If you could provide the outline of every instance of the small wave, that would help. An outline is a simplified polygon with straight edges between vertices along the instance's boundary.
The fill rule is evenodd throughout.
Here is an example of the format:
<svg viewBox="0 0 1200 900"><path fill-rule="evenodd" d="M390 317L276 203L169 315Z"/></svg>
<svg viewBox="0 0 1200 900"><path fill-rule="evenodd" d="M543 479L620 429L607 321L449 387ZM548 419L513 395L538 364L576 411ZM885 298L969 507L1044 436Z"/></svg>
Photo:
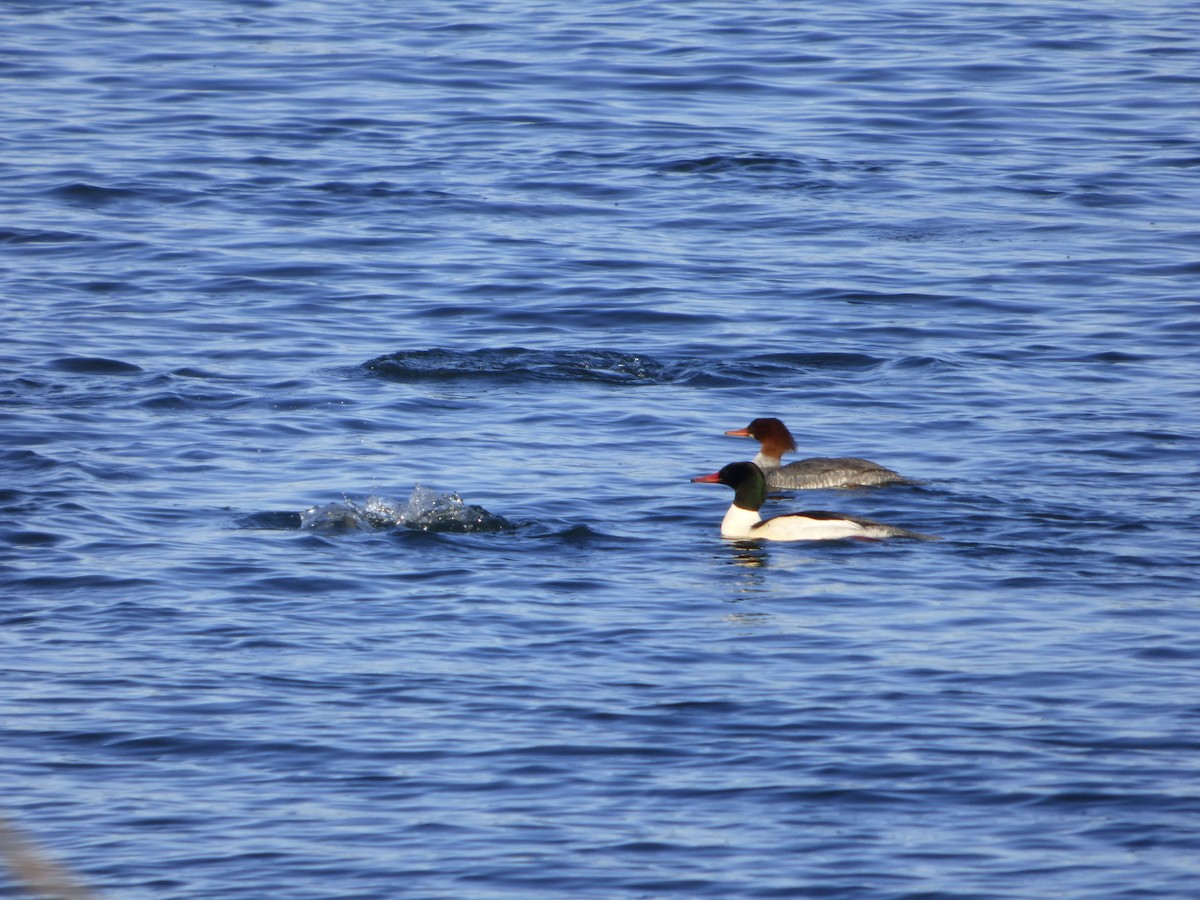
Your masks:
<svg viewBox="0 0 1200 900"><path fill-rule="evenodd" d="M619 384L661 384L676 380L675 374L664 364L648 356L607 350L547 351L518 348L504 348L462 352L438 349L403 351L376 358L363 364L363 368L389 380L407 382L487 379L507 383L535 381L585 381Z"/></svg>
<svg viewBox="0 0 1200 900"><path fill-rule="evenodd" d="M118 360L96 357L64 357L51 361L47 366L53 370L67 373L108 376L141 374L145 371L137 365Z"/></svg>
<svg viewBox="0 0 1200 900"><path fill-rule="evenodd" d="M824 371L864 372L880 369L896 361L860 353L819 351L766 353L724 361L715 361L710 358L684 358L666 361L644 354L610 350L552 351L507 348L494 350L458 351L431 349L399 352L364 362L359 369L388 380L407 383L479 380L501 384L593 382L632 386L679 384L698 386L775 383L788 384L790 379Z"/></svg>
<svg viewBox="0 0 1200 900"><path fill-rule="evenodd" d="M765 187L815 191L840 188L848 177L855 178L876 173L880 169L876 164L857 162L841 162L820 158L810 158L756 151L743 153L720 153L702 157L678 159L654 165L655 171L664 175L702 176L733 179Z"/></svg>
<svg viewBox="0 0 1200 900"><path fill-rule="evenodd" d="M386 181L375 181L367 183L356 183L341 181L329 181L315 185L311 189L316 192L331 195L364 198L409 199L438 201L452 199L456 199L455 195L441 190L411 188Z"/></svg>
<svg viewBox="0 0 1200 900"><path fill-rule="evenodd" d="M750 360L749 365L768 368L775 367L786 370L865 370L878 368L887 361L881 358L862 353L827 351L815 352L785 352L761 354L757 355Z"/></svg>
<svg viewBox="0 0 1200 900"><path fill-rule="evenodd" d="M68 202L86 206L99 206L118 201L138 197L139 193L133 189L112 187L83 182L75 182L61 185L51 189L48 193Z"/></svg>
<svg viewBox="0 0 1200 900"><path fill-rule="evenodd" d="M24 449L17 449L0 452L0 463L10 472L15 471L44 472L51 471L62 465L60 461L32 450Z"/></svg>
<svg viewBox="0 0 1200 900"><path fill-rule="evenodd" d="M748 169L769 170L787 170L791 171L804 170L809 167L802 161L796 158L764 153L739 154L716 154L703 157L674 160L659 167L660 171L672 173L715 173Z"/></svg>
<svg viewBox="0 0 1200 900"><path fill-rule="evenodd" d="M178 205L194 201L200 195L165 183L144 183L120 186L101 184L84 181L76 181L55 186L45 191L46 196L75 207L96 209L133 203Z"/></svg>
<svg viewBox="0 0 1200 900"><path fill-rule="evenodd" d="M92 236L70 232L33 229L5 228L0 228L0 244L52 243L90 242L96 240Z"/></svg>
<svg viewBox="0 0 1200 900"><path fill-rule="evenodd" d="M630 538L598 530L584 523L566 525L562 528L546 532L543 537L558 541L569 546L580 548L587 547L600 547L612 545L623 545L636 542L641 539Z"/></svg>
<svg viewBox="0 0 1200 900"><path fill-rule="evenodd" d="M420 531L462 533L494 532L515 530L517 526L501 516L495 515L478 505L468 504L455 492L441 493L417 484L406 502L399 503L377 496L370 496L360 504L348 499L310 508L299 514L298 528L322 530L377 530L401 527Z"/></svg>
<svg viewBox="0 0 1200 900"><path fill-rule="evenodd" d="M890 360L861 353L817 351L813 352L788 352L759 354L716 363L699 359L680 364L681 382L700 387L748 385L756 388L764 384L771 384L781 388L791 386L802 389L813 376L828 372L847 373L862 373L876 371L889 364Z"/></svg>
<svg viewBox="0 0 1200 900"><path fill-rule="evenodd" d="M253 513L239 517L236 521L237 527L247 529L282 530L296 530L302 527L302 514L289 511L268 511L266 512Z"/></svg>

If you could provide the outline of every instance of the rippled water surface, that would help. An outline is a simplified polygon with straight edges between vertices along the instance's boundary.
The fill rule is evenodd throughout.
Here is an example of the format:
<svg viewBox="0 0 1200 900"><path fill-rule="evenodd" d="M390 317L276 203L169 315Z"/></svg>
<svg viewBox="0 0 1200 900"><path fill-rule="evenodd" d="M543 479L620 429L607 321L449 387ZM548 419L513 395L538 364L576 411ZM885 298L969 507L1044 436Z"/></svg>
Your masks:
<svg viewBox="0 0 1200 900"><path fill-rule="evenodd" d="M1190 898L1200 883L1200 528L1200 261L1200 10L1181 0L1141 3L601 3L64 2L5 3L0 71L0 303L0 815L98 897L173 898ZM924 483L883 489L798 492L769 500L769 512L831 508L942 536L943 541L733 543L717 532L731 492L688 480L754 454L755 444L723 435L762 415L785 419L806 455L865 456ZM6 897L29 875L0 875Z"/></svg>

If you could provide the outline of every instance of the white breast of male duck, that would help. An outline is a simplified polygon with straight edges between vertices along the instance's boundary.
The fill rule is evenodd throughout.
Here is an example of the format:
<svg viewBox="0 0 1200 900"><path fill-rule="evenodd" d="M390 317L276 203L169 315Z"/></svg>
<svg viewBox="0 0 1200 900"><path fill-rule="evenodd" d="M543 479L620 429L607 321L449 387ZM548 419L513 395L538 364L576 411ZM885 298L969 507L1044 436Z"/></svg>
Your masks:
<svg viewBox="0 0 1200 900"><path fill-rule="evenodd" d="M748 461L728 464L718 472L693 478L692 482L725 484L735 490L734 502L727 510L721 525L721 533L725 538L782 541L860 539L872 540L893 537L921 539L937 539L916 532L864 518L823 511L803 511L762 520L759 511L766 498L767 490L763 471L756 465Z"/></svg>
<svg viewBox="0 0 1200 900"><path fill-rule="evenodd" d="M871 538L867 526L859 522L832 513L818 512L807 512L783 515L763 520L756 511L745 510L733 504L722 521L721 532L724 537L745 539L787 541L808 540L835 540L849 538Z"/></svg>

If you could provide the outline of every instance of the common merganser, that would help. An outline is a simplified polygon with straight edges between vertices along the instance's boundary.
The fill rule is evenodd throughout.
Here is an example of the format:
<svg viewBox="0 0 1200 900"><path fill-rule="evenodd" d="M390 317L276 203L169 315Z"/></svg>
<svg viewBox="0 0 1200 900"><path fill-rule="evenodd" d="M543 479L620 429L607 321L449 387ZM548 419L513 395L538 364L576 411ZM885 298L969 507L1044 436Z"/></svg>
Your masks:
<svg viewBox="0 0 1200 900"><path fill-rule="evenodd" d="M939 538L863 518L822 511L806 511L778 516L763 520L758 512L766 498L767 488L763 472L755 463L737 462L725 466L718 472L692 478L691 482L724 484L735 489L735 497L721 524L722 537L738 539L761 539L781 541L812 540L828 540L850 538L869 540L893 537L934 540Z"/></svg>
<svg viewBox="0 0 1200 900"><path fill-rule="evenodd" d="M784 453L797 450L794 438L782 421L777 418L756 418L746 428L724 432L727 436L750 437L760 441L761 447L753 462L763 470L768 487L774 490L839 488L917 483L894 471L867 460L859 458L807 458L781 466L781 458Z"/></svg>

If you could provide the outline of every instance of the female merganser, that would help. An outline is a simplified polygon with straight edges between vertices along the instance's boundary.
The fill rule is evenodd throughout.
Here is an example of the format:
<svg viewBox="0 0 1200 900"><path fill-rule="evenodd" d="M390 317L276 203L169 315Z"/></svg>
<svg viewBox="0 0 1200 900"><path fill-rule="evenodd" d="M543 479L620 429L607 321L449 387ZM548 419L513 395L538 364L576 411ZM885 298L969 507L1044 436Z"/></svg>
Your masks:
<svg viewBox="0 0 1200 900"><path fill-rule="evenodd" d="M863 518L822 511L806 511L778 516L763 520L758 512L766 498L767 489L763 471L751 461L728 464L718 472L692 478L692 482L725 484L735 489L735 497L721 524L722 537L738 539L760 539L784 541L855 538L869 540L893 537L934 540L938 538Z"/></svg>
<svg viewBox="0 0 1200 900"><path fill-rule="evenodd" d="M753 462L763 470L769 488L776 490L835 488L917 483L891 470L862 458L806 458L781 467L781 457L785 452L797 450L794 438L782 421L776 418L756 418L746 428L724 432L728 436L751 437L760 442L761 447Z"/></svg>

